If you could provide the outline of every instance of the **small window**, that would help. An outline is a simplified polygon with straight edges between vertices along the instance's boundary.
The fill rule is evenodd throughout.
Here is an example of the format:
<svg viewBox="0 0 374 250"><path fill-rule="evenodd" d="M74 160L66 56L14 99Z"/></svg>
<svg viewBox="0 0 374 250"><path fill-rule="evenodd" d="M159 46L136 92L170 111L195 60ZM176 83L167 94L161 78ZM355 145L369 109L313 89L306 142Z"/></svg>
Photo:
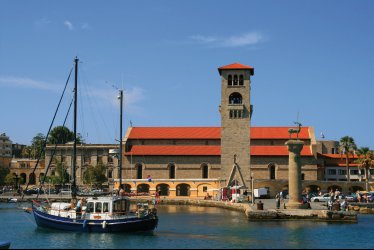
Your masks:
<svg viewBox="0 0 374 250"><path fill-rule="evenodd" d="M328 175L336 175L336 169L328 169Z"/></svg>
<svg viewBox="0 0 374 250"><path fill-rule="evenodd" d="M109 203L105 202L104 204L103 202L103 212L106 213L104 212L109 212Z"/></svg>
<svg viewBox="0 0 374 250"><path fill-rule="evenodd" d="M175 169L175 165L174 164L170 164L169 167L169 179L175 179L175 171L176 173Z"/></svg>
<svg viewBox="0 0 374 250"><path fill-rule="evenodd" d="M242 86L243 86L244 82L244 80L243 75L240 75L239 78L239 85Z"/></svg>
<svg viewBox="0 0 374 250"><path fill-rule="evenodd" d="M207 186L203 186L203 192L207 192Z"/></svg>
<svg viewBox="0 0 374 250"><path fill-rule="evenodd" d="M94 210L94 203L92 202L88 202L86 208L86 212L89 213L93 212Z"/></svg>
<svg viewBox="0 0 374 250"><path fill-rule="evenodd" d="M233 75L228 75L228 85L231 86L233 85L232 76Z"/></svg>
<svg viewBox="0 0 374 250"><path fill-rule="evenodd" d="M234 80L233 85L236 86L238 85L238 76L236 75L234 75Z"/></svg>
<svg viewBox="0 0 374 250"><path fill-rule="evenodd" d="M303 172L301 175L301 180L305 180L305 174Z"/></svg>
<svg viewBox="0 0 374 250"><path fill-rule="evenodd" d="M95 205L95 212L97 213L101 213L102 211L102 203L101 202L97 202Z"/></svg>

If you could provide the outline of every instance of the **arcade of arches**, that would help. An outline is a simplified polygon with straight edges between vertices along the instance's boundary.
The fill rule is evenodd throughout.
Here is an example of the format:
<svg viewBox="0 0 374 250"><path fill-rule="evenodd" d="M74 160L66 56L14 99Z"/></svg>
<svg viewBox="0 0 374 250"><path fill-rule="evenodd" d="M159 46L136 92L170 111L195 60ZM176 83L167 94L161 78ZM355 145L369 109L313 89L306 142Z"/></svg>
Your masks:
<svg viewBox="0 0 374 250"><path fill-rule="evenodd" d="M179 180L160 180L148 181L143 179L141 180L126 180L123 185L125 192L130 193L136 193L139 195L150 195L155 194L157 190L161 196L170 197L204 197L208 194L211 196L216 195L218 190L220 186L220 182L215 180L216 181L207 180L203 181ZM118 181L115 185L115 188L119 188L119 184Z"/></svg>

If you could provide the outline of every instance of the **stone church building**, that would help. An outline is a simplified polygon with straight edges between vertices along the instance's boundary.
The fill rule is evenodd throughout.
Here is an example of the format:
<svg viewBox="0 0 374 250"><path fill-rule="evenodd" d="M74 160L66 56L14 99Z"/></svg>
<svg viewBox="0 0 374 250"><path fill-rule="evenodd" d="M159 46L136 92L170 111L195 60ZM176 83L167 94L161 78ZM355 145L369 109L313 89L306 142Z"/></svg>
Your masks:
<svg viewBox="0 0 374 250"><path fill-rule="evenodd" d="M221 188L231 186L241 186L251 189L251 178L254 182L256 187L267 187L272 195L288 186L288 151L285 143L289 138L288 127L251 127L251 119L253 108L250 97L251 91L251 79L254 74L254 68L239 63L235 63L218 68L221 79L221 102L219 108L221 119L221 126L213 127L129 127L124 139L123 180L127 191L153 193L157 190L163 195L172 197L179 196L204 197L208 194L214 196ZM317 181L318 175L317 144L313 127L302 127L297 137L305 142L304 147L301 153L302 169L302 179L306 181Z"/></svg>

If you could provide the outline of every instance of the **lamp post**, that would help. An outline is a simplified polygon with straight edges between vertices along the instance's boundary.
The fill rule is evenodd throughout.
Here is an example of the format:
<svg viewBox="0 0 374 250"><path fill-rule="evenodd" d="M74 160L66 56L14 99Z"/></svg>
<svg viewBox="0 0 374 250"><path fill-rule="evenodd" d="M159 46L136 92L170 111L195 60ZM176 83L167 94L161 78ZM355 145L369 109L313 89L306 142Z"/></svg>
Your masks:
<svg viewBox="0 0 374 250"><path fill-rule="evenodd" d="M19 190L18 185L18 180L21 178L19 178L17 173L13 174L16 175L14 177L15 183L15 187L17 190L17 194Z"/></svg>
<svg viewBox="0 0 374 250"><path fill-rule="evenodd" d="M251 173L251 192L252 200L251 198L252 201L252 205L254 205L254 182L253 173Z"/></svg>

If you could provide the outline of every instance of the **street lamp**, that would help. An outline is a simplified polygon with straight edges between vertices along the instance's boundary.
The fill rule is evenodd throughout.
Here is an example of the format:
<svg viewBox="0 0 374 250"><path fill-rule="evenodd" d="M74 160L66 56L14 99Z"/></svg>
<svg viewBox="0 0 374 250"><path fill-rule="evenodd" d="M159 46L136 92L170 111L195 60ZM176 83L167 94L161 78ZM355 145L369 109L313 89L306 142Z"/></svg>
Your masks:
<svg viewBox="0 0 374 250"><path fill-rule="evenodd" d="M15 173L14 176L15 183L15 187L17 190L17 194L19 191L18 184L18 180L21 178L19 178L17 173Z"/></svg>
<svg viewBox="0 0 374 250"><path fill-rule="evenodd" d="M252 200L251 198L252 202L252 205L254 205L254 180L253 173L251 173L251 192Z"/></svg>

